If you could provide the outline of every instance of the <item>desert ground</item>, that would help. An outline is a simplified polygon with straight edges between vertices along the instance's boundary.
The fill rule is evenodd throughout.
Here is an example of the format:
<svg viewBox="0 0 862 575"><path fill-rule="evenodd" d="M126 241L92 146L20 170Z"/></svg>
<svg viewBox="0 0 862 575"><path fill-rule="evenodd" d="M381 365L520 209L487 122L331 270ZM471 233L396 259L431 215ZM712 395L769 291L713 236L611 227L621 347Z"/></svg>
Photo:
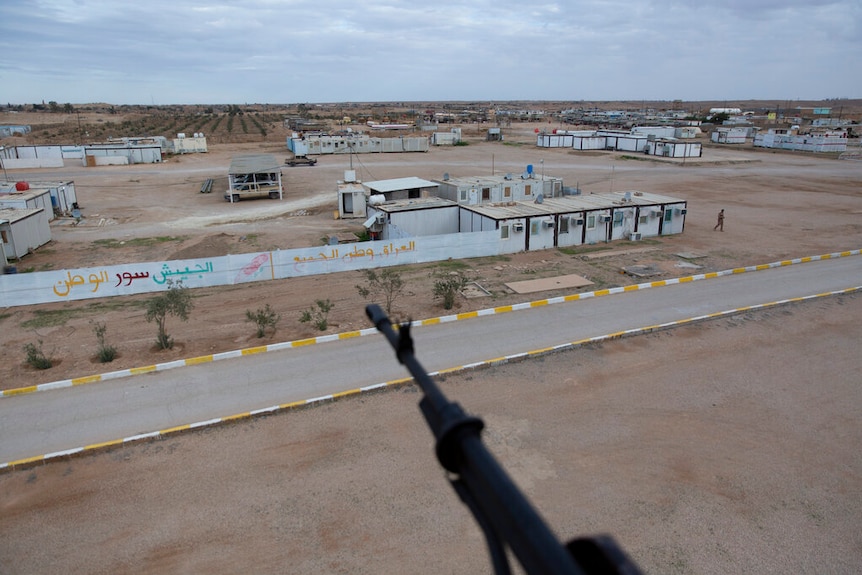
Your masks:
<svg viewBox="0 0 862 575"><path fill-rule="evenodd" d="M445 378L444 390L489 423L485 439L563 539L586 533L611 532L649 573L851 573L862 563L859 441L860 295L847 295L761 311ZM0 474L0 573L144 573L393 573L488 572L482 537L434 461L430 435L416 407L417 389L409 387ZM327 235L358 230L362 222L334 219L336 182L351 165L365 181L414 175L428 178L522 171L530 163L588 192L647 190L688 200L685 233L674 237L465 261L458 269L492 295L460 300L458 312L554 296L557 292L517 295L505 283L575 273L594 281L593 289L644 281L622 272L627 265L654 265L665 278L861 247L862 165L830 157L706 146L703 158L682 162L534 147L531 125L512 129L503 143L484 142L465 127L469 146L433 149L425 154L322 157L316 167L285 168L286 198L229 204L217 193L198 193L204 178L225 179L231 154L253 152L288 155L282 144L214 145L209 153L172 158L164 165L19 171L14 178L74 179L85 218L77 226L68 218L53 225L54 242L20 261L21 269L39 270L319 245ZM199 290L189 322L168 325L178 345L169 352L154 351L155 326L144 321L144 297L10 308L0 313L0 383L9 388L321 334L297 318L321 296L335 303L327 333L366 327L358 272ZM432 295L432 273L454 269L449 264L404 267L409 293L396 302L396 313L417 319L446 313ZM282 317L275 335L259 341L244 311L269 303ZM106 368L96 361L92 321L104 322L121 356ZM38 372L24 365L23 345L39 340L55 362L54 368ZM712 231L721 208L727 213L724 232ZM686 251L704 256L690 262L675 255Z"/></svg>

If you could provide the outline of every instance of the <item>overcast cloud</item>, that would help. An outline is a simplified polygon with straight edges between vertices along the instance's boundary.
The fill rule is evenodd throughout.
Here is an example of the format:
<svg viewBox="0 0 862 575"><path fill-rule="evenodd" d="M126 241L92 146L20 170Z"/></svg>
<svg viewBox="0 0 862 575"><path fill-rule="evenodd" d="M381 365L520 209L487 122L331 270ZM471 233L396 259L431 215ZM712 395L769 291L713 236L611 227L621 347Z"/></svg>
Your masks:
<svg viewBox="0 0 862 575"><path fill-rule="evenodd" d="M213 104L455 100L693 100L862 98L862 0L573 0L533 3L509 0L452 1L242 0L228 4L195 0L38 0L34 1L4 0L0 6L0 103L24 104L37 102L139 104Z"/></svg>

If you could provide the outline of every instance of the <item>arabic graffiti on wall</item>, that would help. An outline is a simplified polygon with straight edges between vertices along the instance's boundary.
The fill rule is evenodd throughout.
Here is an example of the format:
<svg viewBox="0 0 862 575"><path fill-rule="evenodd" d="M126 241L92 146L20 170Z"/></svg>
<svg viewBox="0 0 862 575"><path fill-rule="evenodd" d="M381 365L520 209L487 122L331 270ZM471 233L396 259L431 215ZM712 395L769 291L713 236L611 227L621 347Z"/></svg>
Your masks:
<svg viewBox="0 0 862 575"><path fill-rule="evenodd" d="M189 288L209 287L372 268L443 260L453 258L478 257L496 254L512 246L502 246L497 231L415 238L407 240L363 242L354 244L282 250L199 259L156 262L5 275L0 275L0 307L5 307L146 293L162 291L177 283Z"/></svg>

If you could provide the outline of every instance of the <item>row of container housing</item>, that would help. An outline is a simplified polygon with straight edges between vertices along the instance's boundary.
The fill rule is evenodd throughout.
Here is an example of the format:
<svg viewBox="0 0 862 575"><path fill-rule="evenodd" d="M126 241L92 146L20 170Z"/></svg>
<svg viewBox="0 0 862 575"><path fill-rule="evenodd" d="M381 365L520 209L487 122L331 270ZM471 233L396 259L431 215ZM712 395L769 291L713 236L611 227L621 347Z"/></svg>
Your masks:
<svg viewBox="0 0 862 575"><path fill-rule="evenodd" d="M498 230L501 239L512 242L510 253L622 240L639 240L644 238L683 233L688 203L682 199L650 193L633 191L550 198L538 202L518 201L469 205L442 198L429 198L410 200L395 200L369 206L365 225L374 239L387 240L403 239L418 236Z"/></svg>
<svg viewBox="0 0 862 575"><path fill-rule="evenodd" d="M848 139L846 131L838 131L804 135L781 133L771 130L764 134L757 134L754 138L754 146L790 150L816 152L846 152Z"/></svg>
<svg viewBox="0 0 862 575"><path fill-rule="evenodd" d="M287 148L297 156L316 155L341 154L416 152L427 152L429 148L429 140L426 136L414 137L410 136L386 138L369 136L362 134L354 135L294 135L287 138Z"/></svg>
<svg viewBox="0 0 862 575"><path fill-rule="evenodd" d="M691 142L689 138L682 139L661 137L641 132L633 132L602 130L590 130L548 134L542 133L537 136L537 146L545 148L570 148L576 150L604 150L643 153L656 156L679 158L698 157L702 156L702 145L697 142Z"/></svg>
<svg viewBox="0 0 862 575"><path fill-rule="evenodd" d="M161 136L141 138L116 138L104 143L89 144L81 146L71 145L34 145L12 146L0 150L0 156L6 169L21 169L63 167L66 160L79 160L84 166L121 165L162 162L166 154L181 154L197 152L207 152L206 138L202 135L188 138L180 137L170 140Z"/></svg>

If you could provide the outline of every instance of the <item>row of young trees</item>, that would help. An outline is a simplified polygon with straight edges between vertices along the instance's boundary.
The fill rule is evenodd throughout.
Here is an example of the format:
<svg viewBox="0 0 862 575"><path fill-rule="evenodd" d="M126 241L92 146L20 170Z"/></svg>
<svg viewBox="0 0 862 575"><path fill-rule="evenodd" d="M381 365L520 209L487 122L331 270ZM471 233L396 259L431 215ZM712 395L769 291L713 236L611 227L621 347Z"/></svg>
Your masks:
<svg viewBox="0 0 862 575"><path fill-rule="evenodd" d="M148 323L155 323L157 331L155 345L158 350L172 349L174 345L173 337L167 332L168 317L174 317L182 321L187 321L194 307L191 291L180 282L169 281L167 290L147 300L145 318ZM364 283L355 286L359 295L385 307L387 314L391 314L396 300L406 292L407 287L401 273L391 268L385 268L379 271L373 269L363 270ZM439 299L445 310L455 306L457 296L469 281L459 273L454 272L445 276L436 276L433 292L435 299ZM254 324L257 338L275 334L280 315L267 304L262 308L246 310L246 320ZM322 332L329 328L328 315L335 305L328 299L318 299L313 306L301 312L299 319L300 323L309 323ZM97 357L100 362L109 363L117 357L118 352L107 340L107 326L100 322L90 322L97 341ZM49 369L54 364L43 350L42 339L35 343L29 343L24 346L26 364L38 369Z"/></svg>

